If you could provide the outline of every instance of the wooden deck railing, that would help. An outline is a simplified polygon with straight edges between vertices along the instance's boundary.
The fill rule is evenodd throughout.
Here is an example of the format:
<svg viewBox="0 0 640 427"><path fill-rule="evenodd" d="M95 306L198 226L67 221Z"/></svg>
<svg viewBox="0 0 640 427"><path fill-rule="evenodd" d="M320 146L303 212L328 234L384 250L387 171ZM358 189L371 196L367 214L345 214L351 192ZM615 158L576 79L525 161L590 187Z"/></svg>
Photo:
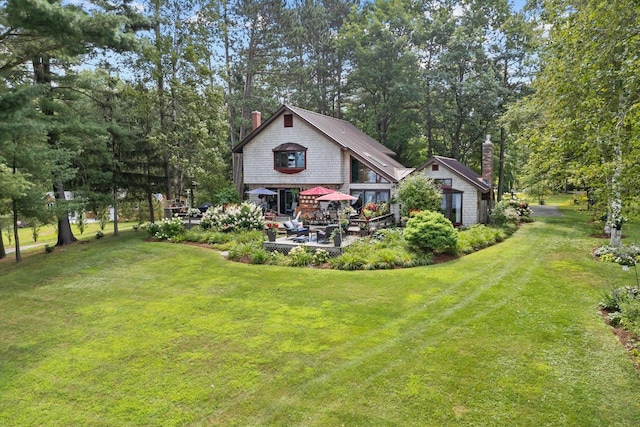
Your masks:
<svg viewBox="0 0 640 427"><path fill-rule="evenodd" d="M388 214L375 217L368 220L364 219L352 219L350 222L350 227L357 227L361 230L366 231L367 234L370 234L374 232L379 229L387 227L394 224L395 219L393 214Z"/></svg>

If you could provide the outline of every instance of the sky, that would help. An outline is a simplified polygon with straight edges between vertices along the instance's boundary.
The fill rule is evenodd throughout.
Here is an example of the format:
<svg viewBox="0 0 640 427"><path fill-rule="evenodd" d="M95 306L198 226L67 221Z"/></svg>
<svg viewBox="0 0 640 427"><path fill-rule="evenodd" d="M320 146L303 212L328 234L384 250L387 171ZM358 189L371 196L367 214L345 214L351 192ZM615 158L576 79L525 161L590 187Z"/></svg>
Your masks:
<svg viewBox="0 0 640 427"><path fill-rule="evenodd" d="M517 11L521 11L524 6L526 2L526 0L511 0L510 3L514 5L514 9Z"/></svg>

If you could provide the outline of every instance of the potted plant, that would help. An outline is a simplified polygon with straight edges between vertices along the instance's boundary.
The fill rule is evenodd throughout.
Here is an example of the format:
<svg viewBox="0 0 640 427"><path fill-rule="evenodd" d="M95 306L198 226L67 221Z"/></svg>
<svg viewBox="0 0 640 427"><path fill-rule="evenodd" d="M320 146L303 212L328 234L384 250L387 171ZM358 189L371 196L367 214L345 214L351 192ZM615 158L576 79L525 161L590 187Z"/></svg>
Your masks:
<svg viewBox="0 0 640 427"><path fill-rule="evenodd" d="M266 228L267 226L266 232L268 239L269 242L275 242L276 238L276 232L275 228L277 227L275 224L271 223L266 223Z"/></svg>
<svg viewBox="0 0 640 427"><path fill-rule="evenodd" d="M360 235L362 237L366 236L368 234L369 228L369 220L367 219L365 219L365 221L359 223Z"/></svg>
<svg viewBox="0 0 640 427"><path fill-rule="evenodd" d="M337 229L334 229L330 237L333 240L335 248L336 247L340 247L342 242L342 235L340 229L336 228Z"/></svg>

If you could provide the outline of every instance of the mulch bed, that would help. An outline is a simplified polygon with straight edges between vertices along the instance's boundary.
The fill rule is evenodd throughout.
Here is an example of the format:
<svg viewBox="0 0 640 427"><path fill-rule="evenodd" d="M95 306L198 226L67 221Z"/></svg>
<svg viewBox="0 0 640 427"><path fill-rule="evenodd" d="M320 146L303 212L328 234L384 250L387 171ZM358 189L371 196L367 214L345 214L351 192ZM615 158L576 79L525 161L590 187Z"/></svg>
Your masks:
<svg viewBox="0 0 640 427"><path fill-rule="evenodd" d="M640 352L640 344L639 337L619 326L613 326L609 320L608 316L610 312L603 309L599 311L604 322L611 327L614 334L618 338L624 349L628 352L637 371L640 372L640 356L638 356L638 352Z"/></svg>

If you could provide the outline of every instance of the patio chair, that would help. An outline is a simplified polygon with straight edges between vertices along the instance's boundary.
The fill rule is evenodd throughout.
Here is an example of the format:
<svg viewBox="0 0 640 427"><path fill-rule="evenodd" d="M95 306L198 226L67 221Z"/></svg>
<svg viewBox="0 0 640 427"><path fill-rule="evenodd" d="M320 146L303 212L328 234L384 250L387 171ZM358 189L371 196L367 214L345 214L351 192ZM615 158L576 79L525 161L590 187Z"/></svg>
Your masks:
<svg viewBox="0 0 640 427"><path fill-rule="evenodd" d="M309 236L309 228L302 225L303 224L296 220L290 220L292 221L287 221L283 223L287 233L287 238L292 235L296 237Z"/></svg>
<svg viewBox="0 0 640 427"><path fill-rule="evenodd" d="M286 209L285 213L292 216L294 215L297 208L298 204L297 202L292 202L291 208L287 209Z"/></svg>
<svg viewBox="0 0 640 427"><path fill-rule="evenodd" d="M322 230L318 230L317 233L317 243L329 243L330 235L331 237L332 232L338 228L338 226L336 225L330 225L326 227L324 231Z"/></svg>

